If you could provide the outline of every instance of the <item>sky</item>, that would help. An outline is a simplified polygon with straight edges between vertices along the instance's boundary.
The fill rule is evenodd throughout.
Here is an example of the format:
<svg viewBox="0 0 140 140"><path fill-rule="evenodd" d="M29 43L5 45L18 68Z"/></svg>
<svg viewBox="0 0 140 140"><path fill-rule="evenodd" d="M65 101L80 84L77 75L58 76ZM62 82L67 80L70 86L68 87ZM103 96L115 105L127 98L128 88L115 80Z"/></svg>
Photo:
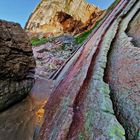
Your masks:
<svg viewBox="0 0 140 140"><path fill-rule="evenodd" d="M12 21L20 23L22 27L24 27L26 22L27 22L28 18L33 10L34 10L36 6L41 0L1 0L0 5L0 19L9 20L7 21ZM105 9L111 5L111 3L115 0L87 0L87 2L95 5L101 8L101 9Z"/></svg>

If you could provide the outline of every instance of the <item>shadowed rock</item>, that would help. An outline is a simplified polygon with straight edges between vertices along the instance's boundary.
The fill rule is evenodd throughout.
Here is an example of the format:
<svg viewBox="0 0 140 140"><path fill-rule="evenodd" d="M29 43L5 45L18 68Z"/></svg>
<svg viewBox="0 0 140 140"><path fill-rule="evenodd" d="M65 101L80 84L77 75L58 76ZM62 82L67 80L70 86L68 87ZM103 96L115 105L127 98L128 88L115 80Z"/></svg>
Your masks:
<svg viewBox="0 0 140 140"><path fill-rule="evenodd" d="M95 13L96 13L97 17L98 20L99 18L99 17L98 13L102 13L102 10L99 8L93 5L88 4L86 1L82 0L50 0L52 1L45 0L41 0L41 1L38 5L34 11L31 15L27 23L25 28L27 32L29 32L31 35L35 33L43 34L44 33L52 33L55 35L59 35L65 33L63 32L72 33L76 29L75 33L79 33L80 30L78 30L81 25L90 19L92 14ZM61 22L59 22L60 20L58 20L56 16L59 12L59 19L61 18ZM63 24L61 23L62 21L63 18ZM65 19L68 18L67 20ZM74 27L75 25L75 29Z"/></svg>
<svg viewBox="0 0 140 140"><path fill-rule="evenodd" d="M140 47L140 12L137 12L137 13L132 20L129 25L127 29L127 32L128 36L132 37L132 40L135 47Z"/></svg>
<svg viewBox="0 0 140 140"><path fill-rule="evenodd" d="M9 22L1 20L0 21L0 111L19 101L25 97L27 97L26 96L30 90L33 84L34 79L29 77L33 77L33 71L32 71L35 66L35 63L33 57L31 46L27 37L23 30L20 26L19 24Z"/></svg>

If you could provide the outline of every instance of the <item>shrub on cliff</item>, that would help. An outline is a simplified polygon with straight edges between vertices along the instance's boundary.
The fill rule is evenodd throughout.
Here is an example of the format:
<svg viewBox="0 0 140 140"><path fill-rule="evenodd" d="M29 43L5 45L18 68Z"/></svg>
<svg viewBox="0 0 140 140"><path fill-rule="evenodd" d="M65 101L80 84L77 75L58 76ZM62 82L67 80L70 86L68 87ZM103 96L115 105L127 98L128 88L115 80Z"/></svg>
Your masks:
<svg viewBox="0 0 140 140"><path fill-rule="evenodd" d="M32 36L31 41L32 46L36 46L44 44L49 41L48 40L48 39L43 37L39 39L38 37L33 37Z"/></svg>

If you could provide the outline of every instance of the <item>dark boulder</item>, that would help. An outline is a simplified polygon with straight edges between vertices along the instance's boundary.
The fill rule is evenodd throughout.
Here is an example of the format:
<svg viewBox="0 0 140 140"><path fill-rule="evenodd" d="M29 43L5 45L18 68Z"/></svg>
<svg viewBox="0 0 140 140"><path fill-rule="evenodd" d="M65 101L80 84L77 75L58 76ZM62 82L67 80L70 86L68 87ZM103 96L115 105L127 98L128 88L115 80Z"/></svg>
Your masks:
<svg viewBox="0 0 140 140"><path fill-rule="evenodd" d="M33 84L33 76L30 76L33 74L33 70L35 66L35 63L33 58L32 49L27 36L19 24L0 20L0 111L19 101L25 97L30 90Z"/></svg>

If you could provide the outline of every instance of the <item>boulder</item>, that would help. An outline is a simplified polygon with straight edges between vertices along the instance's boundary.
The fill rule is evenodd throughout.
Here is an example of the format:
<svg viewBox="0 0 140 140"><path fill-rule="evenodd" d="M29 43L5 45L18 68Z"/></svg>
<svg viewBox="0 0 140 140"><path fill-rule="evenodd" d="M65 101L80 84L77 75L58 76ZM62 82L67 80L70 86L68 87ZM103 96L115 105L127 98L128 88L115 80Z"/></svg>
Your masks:
<svg viewBox="0 0 140 140"><path fill-rule="evenodd" d="M26 96L30 90L34 82L33 77L33 70L35 66L35 62L33 58L32 49L27 36L19 24L0 20L0 111L19 101L25 97L27 97Z"/></svg>

